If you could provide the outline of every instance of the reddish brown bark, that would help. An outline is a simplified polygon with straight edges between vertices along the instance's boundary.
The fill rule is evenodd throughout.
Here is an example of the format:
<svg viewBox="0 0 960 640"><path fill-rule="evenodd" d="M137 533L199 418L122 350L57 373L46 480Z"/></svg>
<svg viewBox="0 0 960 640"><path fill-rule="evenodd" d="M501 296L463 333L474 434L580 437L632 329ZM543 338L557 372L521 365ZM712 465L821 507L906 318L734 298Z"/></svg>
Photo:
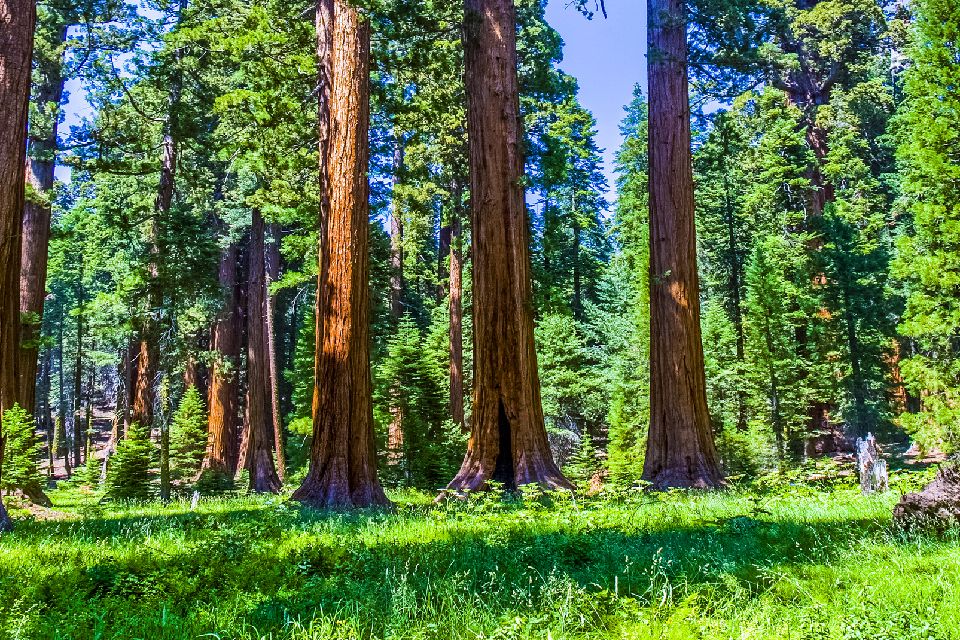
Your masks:
<svg viewBox="0 0 960 640"><path fill-rule="evenodd" d="M31 67L36 9L35 0L0 0L0 89L0 415L18 402L20 346L19 284L21 244L21 229L25 196L25 176L27 116L30 93ZM0 531L11 529L12 522L0 500ZM0 429L0 472L2 468L4 438Z"/></svg>
<svg viewBox="0 0 960 640"><path fill-rule="evenodd" d="M447 488L456 491L485 489L492 479L510 488L533 482L552 489L572 489L571 483L563 477L552 457L544 424L534 338L527 216L523 184L522 136L518 92L515 7L512 0L466 0L464 29L473 244L475 380L471 435L463 465Z"/></svg>
<svg viewBox="0 0 960 640"><path fill-rule="evenodd" d="M464 411L463 343L462 327L463 317L462 294L462 282L463 270L461 240L461 226L459 212L461 194L459 188L454 190L455 203L451 231L449 278L449 356L450 360L449 379L450 394L449 401L451 420L462 429L466 430Z"/></svg>
<svg viewBox="0 0 960 640"><path fill-rule="evenodd" d="M273 454L275 441L273 426L272 399L269 357L270 353L267 336L267 306L265 260L265 225L260 211L254 208L250 236L249 262L247 294L247 416L245 468L249 471L249 490L256 492L279 492L281 484L275 468Z"/></svg>
<svg viewBox="0 0 960 640"><path fill-rule="evenodd" d="M25 202L22 226L23 238L21 252L20 283L20 306L22 325L20 369L20 405L33 413L36 406L36 384L40 328L44 304L51 217L51 208L49 200L52 196L57 140L59 106L62 98L64 83L62 68L62 57L58 57L37 68L39 80L34 100L46 126L31 123L28 141L29 155L26 161L26 179L39 197ZM63 24L56 39L61 42L65 39L68 27Z"/></svg>
<svg viewBox="0 0 960 640"><path fill-rule="evenodd" d="M655 488L680 487L710 488L722 484L707 404L699 303L687 68L686 17L684 0L648 0L649 34L649 95L650 321L650 421L643 475Z"/></svg>
<svg viewBox="0 0 960 640"><path fill-rule="evenodd" d="M238 281L238 251L235 244L230 244L221 255L219 270L219 282L224 295L223 305L212 328L211 347L216 357L211 371L208 398L208 441L204 459L201 466L201 476L213 479L215 484L230 483L237 469L238 371L240 348L240 320L239 297L236 290Z"/></svg>
<svg viewBox="0 0 960 640"><path fill-rule="evenodd" d="M277 473L281 482L285 480L286 466L282 425L280 417L279 394L279 382L278 361L276 349L276 339L274 322L276 310L276 300L270 289L271 284L279 280L280 268L280 253L279 249L280 237L279 226L272 223L269 227L271 242L266 243L264 256L266 277L264 289L264 294L266 298L265 327L268 348L269 378L271 410L271 417L277 466Z"/></svg>
<svg viewBox="0 0 960 640"><path fill-rule="evenodd" d="M154 390L153 386L156 364L155 350L150 343L150 338L142 337L135 341L131 363L132 384L130 406L130 424L136 423L149 429L153 423ZM140 336L150 336L150 326L143 323L147 326L141 325Z"/></svg>
<svg viewBox="0 0 960 640"><path fill-rule="evenodd" d="M372 411L369 330L369 280L368 162L370 26L346 0L319 1L317 28L321 69L328 64L322 52L330 51L329 139L321 150L321 174L325 171L328 208L322 215L319 275L318 279L316 384L313 405L314 427L309 474L292 498L317 508L351 508L390 504L377 477ZM325 109L321 104L320 121L324 121Z"/></svg>

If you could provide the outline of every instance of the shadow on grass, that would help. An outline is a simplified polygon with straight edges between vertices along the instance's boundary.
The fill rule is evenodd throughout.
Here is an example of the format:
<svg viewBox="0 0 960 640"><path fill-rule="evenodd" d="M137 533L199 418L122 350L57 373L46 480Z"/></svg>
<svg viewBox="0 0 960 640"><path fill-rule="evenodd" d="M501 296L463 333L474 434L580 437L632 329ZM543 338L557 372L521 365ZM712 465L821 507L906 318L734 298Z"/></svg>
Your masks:
<svg viewBox="0 0 960 640"><path fill-rule="evenodd" d="M888 533L887 523L873 518L825 517L818 520L791 520L754 513L676 526L656 521L656 509L619 513L620 521L594 523L579 512L570 512L571 519L520 520L520 513L507 508L490 514L413 509L403 513L327 514L288 506L245 504L208 511L174 511L97 517L91 513L84 520L23 522L8 543L28 548L35 542L55 540L67 548L74 540L101 546L96 558L78 558L33 577L38 582L10 590L17 577L0 569L0 612L18 598L21 607L35 601L51 625L62 624L77 602L86 602L84 615L95 617L136 616L144 625L177 620L186 637L247 623L262 631L282 628L291 618L308 620L319 612L353 611L376 636L400 617L426 619L444 612L483 612L495 618L516 611L548 607L573 593L631 595L642 604L655 601L665 588L693 589L734 579L752 595L764 592L774 572L795 565L829 563L854 544L879 540ZM165 549L145 543L159 534L171 543ZM144 628L141 637L161 637L158 628ZM197 612L218 610L217 623ZM444 519L431 522L430 516L443 513Z"/></svg>

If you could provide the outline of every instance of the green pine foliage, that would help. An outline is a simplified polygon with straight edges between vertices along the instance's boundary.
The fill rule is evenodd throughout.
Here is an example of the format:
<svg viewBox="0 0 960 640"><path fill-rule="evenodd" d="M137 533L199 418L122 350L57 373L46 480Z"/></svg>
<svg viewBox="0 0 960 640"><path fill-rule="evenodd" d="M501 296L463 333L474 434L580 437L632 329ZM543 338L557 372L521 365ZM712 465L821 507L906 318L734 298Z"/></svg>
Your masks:
<svg viewBox="0 0 960 640"><path fill-rule="evenodd" d="M592 481L601 468L601 462L598 458L598 452L588 431L584 431L579 437L579 441L563 468L563 472L566 477L578 485L578 487L585 490L590 488Z"/></svg>
<svg viewBox="0 0 960 640"><path fill-rule="evenodd" d="M536 335L543 411L548 435L554 455L560 465L564 465L577 448L581 433L596 425L602 418L602 400L597 398L599 390L594 367L580 326L571 315L547 314L537 322Z"/></svg>
<svg viewBox="0 0 960 640"><path fill-rule="evenodd" d="M397 450L382 447L391 463L385 470L387 476L394 481L417 486L442 486L451 467L451 456L462 455L462 450L456 453L448 448L448 423L442 373L436 362L435 351L431 350L420 329L410 315L405 315L400 321L396 332L388 342L386 355L377 368L377 393L376 412L378 427L385 445L390 424L399 424L402 435L402 444Z"/></svg>
<svg viewBox="0 0 960 640"><path fill-rule="evenodd" d="M596 303L588 307L588 333L591 349L596 353L597 371L606 400L607 457L606 462L610 478L617 485L632 486L640 479L643 466L646 426L649 413L649 373L647 365L649 350L649 303L648 268L649 264L647 186L647 104L638 84L620 127L624 141L616 156L617 188L618 197L614 218L613 230L619 250L611 259L600 281Z"/></svg>
<svg viewBox="0 0 960 640"><path fill-rule="evenodd" d="M902 417L903 423L927 448L937 446L952 451L960 450L960 358L956 357L960 332L960 298L956 295L960 266L960 159L956 156L960 126L960 59L957 54L957 43L960 32L960 7L949 0L920 0L914 4L916 10L910 54L913 62L904 75L904 102L897 122L900 141L898 156L901 166L901 187L911 218L898 242L894 273L906 289L906 304L901 329L916 354L903 363L903 373L912 392L920 396L920 410Z"/></svg>
<svg viewBox="0 0 960 640"><path fill-rule="evenodd" d="M75 475L71 480L96 492L100 488L102 471L102 460L95 455L92 455L92 452L88 452L84 465Z"/></svg>
<svg viewBox="0 0 960 640"><path fill-rule="evenodd" d="M31 416L19 405L15 404L2 415L2 431L4 442L2 477L0 477L0 489L9 491L18 488L41 488L45 480L39 468L41 446L36 436L34 422Z"/></svg>
<svg viewBox="0 0 960 640"><path fill-rule="evenodd" d="M157 455L157 448L151 440L149 430L135 423L130 426L126 437L118 443L116 451L109 461L106 483L106 496L115 500L145 500L154 496L156 492L155 487Z"/></svg>
<svg viewBox="0 0 960 640"><path fill-rule="evenodd" d="M173 415L171 429L171 451L170 462L173 479L187 479L195 477L198 473L205 453L208 433L207 416L204 404L199 392L195 387L191 386L186 390L177 410Z"/></svg>

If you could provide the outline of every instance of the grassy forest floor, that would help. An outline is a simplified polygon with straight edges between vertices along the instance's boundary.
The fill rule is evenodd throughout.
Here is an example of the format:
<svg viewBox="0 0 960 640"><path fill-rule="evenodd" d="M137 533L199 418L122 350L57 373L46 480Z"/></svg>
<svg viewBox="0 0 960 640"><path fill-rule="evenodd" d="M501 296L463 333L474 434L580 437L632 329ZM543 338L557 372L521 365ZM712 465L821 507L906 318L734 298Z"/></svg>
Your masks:
<svg viewBox="0 0 960 640"><path fill-rule="evenodd" d="M850 478L839 478L832 486L779 483L706 494L629 492L598 498L506 499L493 495L432 507L430 494L393 493L399 507L393 513L323 514L306 511L278 497L203 498L194 511L188 501L132 505L104 504L80 488L52 491L55 511L14 511L18 530L0 538L0 632L4 638L247 638L505 638L845 638L960 638L960 532L940 536L905 534L891 528L891 510L901 491L916 489L931 472L895 472L890 494L863 498Z"/></svg>

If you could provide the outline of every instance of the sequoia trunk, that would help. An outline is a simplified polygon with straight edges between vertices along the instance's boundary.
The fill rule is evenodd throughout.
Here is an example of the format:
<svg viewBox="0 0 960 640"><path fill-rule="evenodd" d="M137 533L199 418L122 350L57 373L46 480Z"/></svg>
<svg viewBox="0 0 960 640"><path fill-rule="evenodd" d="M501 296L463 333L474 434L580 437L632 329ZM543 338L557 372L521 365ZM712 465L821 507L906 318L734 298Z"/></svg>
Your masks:
<svg viewBox="0 0 960 640"><path fill-rule="evenodd" d="M697 268L687 68L686 16L684 0L648 0L649 39L648 54L649 101L650 329L650 422L643 476L654 488L681 487L707 488L722 484L706 398L704 359L700 327L699 286Z"/></svg>
<svg viewBox="0 0 960 640"><path fill-rule="evenodd" d="M280 255L279 244L281 240L279 226L272 223L269 227L271 242L265 244L264 257L266 278L264 288L265 302L265 328L267 344L271 415L277 466L277 474L282 484L286 474L286 465L282 424L280 417L278 360L276 346L275 316L276 312L276 299L270 290L270 286L279 279L280 269Z"/></svg>
<svg viewBox="0 0 960 640"><path fill-rule="evenodd" d="M214 353L214 363L211 370L208 400L208 442L201 468L201 477L216 485L231 484L237 467L238 370L240 350L240 320L239 297L237 292L238 274L238 251L235 244L230 244L221 254L219 270L219 282L224 296L223 305L212 328L211 349Z"/></svg>
<svg viewBox="0 0 960 640"><path fill-rule="evenodd" d="M274 443L271 382L266 318L267 310L265 264L265 231L263 219L259 210L254 209L251 229L247 299L247 425L246 468L249 472L249 490L256 492L279 492L281 484L275 468L273 456Z"/></svg>
<svg viewBox="0 0 960 640"><path fill-rule="evenodd" d="M57 146L58 116L64 85L61 56L56 56L45 64L38 64L39 83L34 100L40 113L42 123L32 124L28 140L29 156L26 161L26 179L41 200L32 199L25 203L22 225L22 241L19 285L20 289L21 335L19 403L28 411L34 412L40 331L44 305L51 218L51 203ZM67 28L65 24L59 30L56 41L61 42L66 38Z"/></svg>
<svg viewBox="0 0 960 640"><path fill-rule="evenodd" d="M464 32L472 220L475 378L471 436L461 469L447 488L456 492L486 488L492 479L509 488L534 482L551 489L572 489L552 458L543 419L534 335L527 218L523 182L522 136L518 92L515 6L513 0L466 0Z"/></svg>
<svg viewBox="0 0 960 640"><path fill-rule="evenodd" d="M21 250L21 228L24 207L27 118L30 91L34 28L36 19L35 0L0 0L0 53L0 168L0 239L0 308L0 416L18 402L20 346L19 282ZM0 531L9 530L13 524L0 500ZM0 473L2 468L4 438L0 430Z"/></svg>
<svg viewBox="0 0 960 640"><path fill-rule="evenodd" d="M356 9L345 0L319 0L317 24L320 76L330 78L329 109L321 102L319 117L321 125L321 175L326 175L326 210L321 211L320 254L317 299L317 341L313 411L314 429L309 473L292 498L314 507L347 508L390 504L377 477L372 408L369 333L369 254L368 185L369 71L370 41L369 22L362 20Z"/></svg>
<svg viewBox="0 0 960 640"><path fill-rule="evenodd" d="M463 323L462 284L463 269L461 243L461 225L459 215L460 195L457 189L454 216L451 227L449 293L449 351L450 363L449 376L450 396L449 400L451 420L462 429L465 429L464 403L463 348L462 321Z"/></svg>

